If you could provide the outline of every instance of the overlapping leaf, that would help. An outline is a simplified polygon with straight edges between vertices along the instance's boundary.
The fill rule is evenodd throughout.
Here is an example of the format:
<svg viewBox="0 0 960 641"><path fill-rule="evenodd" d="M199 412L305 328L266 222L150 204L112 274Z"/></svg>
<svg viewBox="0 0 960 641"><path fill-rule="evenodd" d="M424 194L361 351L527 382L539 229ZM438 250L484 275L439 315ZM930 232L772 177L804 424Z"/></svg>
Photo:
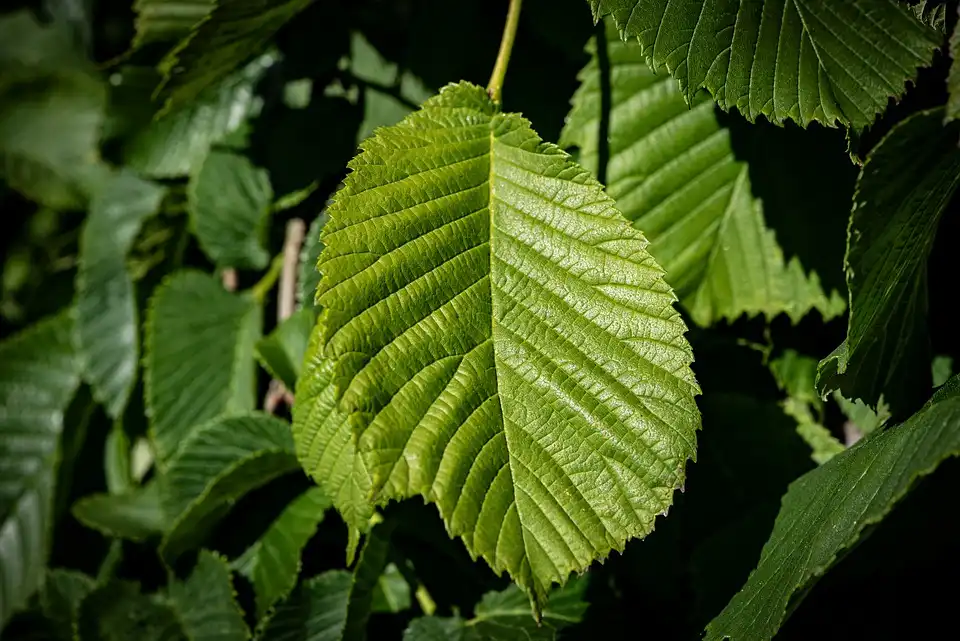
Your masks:
<svg viewBox="0 0 960 641"><path fill-rule="evenodd" d="M150 43L172 41L188 36L213 9L217 0L136 0L133 6L136 13L135 27L136 32L132 46L135 49Z"/></svg>
<svg viewBox="0 0 960 641"><path fill-rule="evenodd" d="M82 498L73 506L72 511L77 520L86 526L99 531L107 536L139 541L161 534L169 524L161 501L160 486L155 480L142 487L129 490L121 494L96 494Z"/></svg>
<svg viewBox="0 0 960 641"><path fill-rule="evenodd" d="M151 432L161 468L171 458L194 427L220 415L242 413L255 407L255 363L252 350L260 336L262 311L251 296L228 293L213 276L194 271L181 271L166 279L153 295L148 313L146 336L146 397Z"/></svg>
<svg viewBox="0 0 960 641"><path fill-rule="evenodd" d="M696 0L589 0L595 19L610 14L625 37L637 37L653 69L666 66L690 101L700 88L706 88L723 109L735 108L752 121L762 114L777 123L789 119L805 126L814 120L827 125L840 124L863 130L887 105L889 98L903 95L906 83L915 77L918 67L929 65L940 39L935 31L921 23L898 0L851 0L841 3L825 0L700 1Z"/></svg>
<svg viewBox="0 0 960 641"><path fill-rule="evenodd" d="M808 278L796 257L787 262L772 232L765 224L761 201L752 195L748 167L735 159L728 132L716 120L713 103L706 100L689 109L671 77L665 74L656 75L646 66L640 45L619 41L611 21L608 25L607 65L601 66L594 41L590 44L591 60L580 76L582 83L573 99L573 107L561 136L560 145L579 148L579 162L596 173L601 161L601 120L608 122L609 160L606 166L607 189L625 216L652 241L650 250L667 272L667 278L696 322L705 326L723 318L732 320L743 314L772 317L785 312L795 322L813 308L827 318L843 313L844 303L837 293L826 297L814 272ZM609 112L604 115L603 82L611 85Z"/></svg>
<svg viewBox="0 0 960 641"><path fill-rule="evenodd" d="M312 307L299 310L279 324L275 330L256 344L256 354L259 361L272 376L282 382L289 389L295 389L296 383L300 375L311 332L315 323L316 317Z"/></svg>
<svg viewBox="0 0 960 641"><path fill-rule="evenodd" d="M161 544L161 554L172 560L204 539L213 525L229 511L234 502L255 488L298 468L289 424L266 414L252 414L218 419L197 429L170 462L162 480L163 504L168 517L174 520Z"/></svg>
<svg viewBox="0 0 960 641"><path fill-rule="evenodd" d="M785 496L773 531L763 551L758 565L743 588L707 628L707 639L764 640L773 638L785 618L788 603L831 567L841 552L854 544L867 527L880 521L906 493L919 477L929 474L946 458L960 454L960 401L955 376L920 412L895 429L888 429L837 456L794 482Z"/></svg>
<svg viewBox="0 0 960 641"><path fill-rule="evenodd" d="M144 220L157 212L164 194L163 188L143 180L128 172L120 172L103 182L94 195L81 237L79 270L77 278L76 329L85 378L92 388L95 398L102 403L110 416L116 418L122 413L136 380L139 357L139 323L133 282L126 265L126 257Z"/></svg>
<svg viewBox="0 0 960 641"><path fill-rule="evenodd" d="M0 629L5 625L12 613L23 605L41 583L47 559L58 458L58 445L64 422L65 411L79 383L79 368L71 340L72 322L67 314L61 313L0 344Z"/></svg>
<svg viewBox="0 0 960 641"><path fill-rule="evenodd" d="M323 248L323 244L320 238L321 232L329 217L324 209L311 224L305 237L300 256L297 283L297 300L299 307L313 309L316 290L320 277L316 267L319 256Z"/></svg>
<svg viewBox="0 0 960 641"><path fill-rule="evenodd" d="M311 0L235 0L215 2L212 10L193 32L183 40L164 60L161 66L166 74L160 90L166 98L167 109L183 107L198 97L203 91L219 82L252 56L261 53L275 33L285 24L313 1Z"/></svg>
<svg viewBox="0 0 960 641"><path fill-rule="evenodd" d="M133 638L139 641L188 641L180 624L170 605L158 597L142 594L137 583L113 580L100 585L82 601L80 608L77 640L82 641L128 641Z"/></svg>
<svg viewBox="0 0 960 641"><path fill-rule="evenodd" d="M220 267L233 267L258 270L266 267L270 257L263 243L273 196L268 172L255 166L245 156L225 151L213 151L207 156L196 175L192 177L188 189L188 211L193 229L205 253Z"/></svg>
<svg viewBox="0 0 960 641"><path fill-rule="evenodd" d="M947 88L949 95L946 110L946 119L953 120L960 118L960 23L959 21L950 38L949 45L950 55L952 60L947 81Z"/></svg>
<svg viewBox="0 0 960 641"><path fill-rule="evenodd" d="M931 387L929 342L926 327L927 291L927 261L941 216L960 182L960 150L957 146L960 125L942 126L944 110L938 109L915 114L897 125L868 156L858 180L849 227L847 253L845 260L850 301L850 316L846 340L820 364L817 384L823 394L838 388L846 398L858 398L874 406L883 393L895 416L903 416L918 406Z"/></svg>
<svg viewBox="0 0 960 641"><path fill-rule="evenodd" d="M525 595L514 585L502 591L486 593L477 607L474 618L466 621L458 617L449 618L425 617L414 620L404 633L404 641L554 641L561 629L580 622L588 606L584 599L587 582L586 578L577 578L562 588L554 590L550 594L543 612L542 622L537 622L529 616Z"/></svg>
<svg viewBox="0 0 960 641"><path fill-rule="evenodd" d="M80 572L62 569L47 571L40 594L40 609L46 618L53 623L54 628L61 639L74 639L76 629L78 625L80 607L83 600L94 589L95 584L92 578Z"/></svg>
<svg viewBox="0 0 960 641"><path fill-rule="evenodd" d="M349 417L349 428L324 431L333 421L301 420L297 438L309 464L317 461L334 437L353 429L337 452L357 444L378 502L421 494L437 504L451 534L461 536L472 553L485 558L497 572L507 571L531 594L541 599L551 585L649 531L683 480L686 460L694 455L699 416L693 398L699 390L689 367L692 358L672 294L641 233L631 228L595 180L554 145L544 144L519 115L501 114L482 89L465 83L448 87L396 127L382 129L366 142L333 206L323 235L318 302L325 308L321 330L335 385L324 420L338 412Z"/></svg>
<svg viewBox="0 0 960 641"><path fill-rule="evenodd" d="M236 602L229 566L223 558L203 549L199 554L196 566L191 574L185 581L172 583L169 592L170 599L188 639L192 641L245 641L251 637L243 617L243 612Z"/></svg>
<svg viewBox="0 0 960 641"><path fill-rule="evenodd" d="M257 619L262 620L276 603L290 594L296 584L301 565L300 559L302 549L314 534L331 502L320 488L312 488L290 503L279 517L262 536L240 557L233 564L237 571L247 577L253 585L255 594Z"/></svg>
<svg viewBox="0 0 960 641"><path fill-rule="evenodd" d="M770 368L781 390L787 394L787 398L780 404L784 412L797 422L797 432L811 448L811 458L820 465L844 450L845 446L823 425L823 402L816 393L815 381L817 368L817 360L799 354L793 350L786 350L783 355L770 363Z"/></svg>
<svg viewBox="0 0 960 641"><path fill-rule="evenodd" d="M254 60L243 68L207 88L189 102L165 113L152 122L138 130L124 145L124 163L146 176L158 178L174 178L188 175L197 171L213 144L218 143L241 128L256 108L254 88L267 69L277 61L276 54L268 53ZM136 79L131 73L131 82Z"/></svg>

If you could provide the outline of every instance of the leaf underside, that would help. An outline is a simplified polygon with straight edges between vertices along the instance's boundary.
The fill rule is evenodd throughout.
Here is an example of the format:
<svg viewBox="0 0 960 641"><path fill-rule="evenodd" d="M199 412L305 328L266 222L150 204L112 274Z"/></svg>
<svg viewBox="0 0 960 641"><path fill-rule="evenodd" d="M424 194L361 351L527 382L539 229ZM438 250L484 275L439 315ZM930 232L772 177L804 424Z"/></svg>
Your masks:
<svg viewBox="0 0 960 641"><path fill-rule="evenodd" d="M668 74L654 74L645 63L642 49L636 42L620 42L610 20L606 21L611 98L608 119L609 160L606 166L607 191L617 202L618 207L651 241L650 251L667 272L667 279L696 323L707 326L721 319L733 320L743 314L772 317L784 312L795 322L812 309L817 309L826 320L842 313L846 305L837 292L826 297L814 272L808 278L796 256L787 262L772 230L765 225L762 202L752 196L748 165L735 159L729 132L717 122L712 101L699 99L691 109ZM594 41L590 43L591 61L579 76L581 81L561 137L560 146L579 148L578 162L595 173L600 163L603 73Z"/></svg>
<svg viewBox="0 0 960 641"><path fill-rule="evenodd" d="M451 534L461 536L472 554L485 558L496 572L506 571L538 600L550 586L652 529L656 516L665 512L694 452L699 416L693 397L699 390L689 367L692 357L672 294L641 233L630 227L596 181L556 146L542 143L521 116L500 113L481 88L463 83L448 87L397 126L381 130L366 142L333 206L324 231L317 302L324 308L320 329L324 357L331 360L336 408L348 425L377 503L419 495L437 504ZM297 438L307 450L324 425L308 422Z"/></svg>
<svg viewBox="0 0 960 641"><path fill-rule="evenodd" d="M871 124L877 114L886 109L889 98L903 95L906 83L915 78L918 67L929 65L941 39L933 29L921 23L896 0L673 0L589 0L595 19L611 14L624 37L637 37L652 68L667 67L690 102L700 88L706 88L723 109L735 108L751 121L762 115L779 124L789 119L805 127L813 120L829 126L846 125L859 130Z"/></svg>
<svg viewBox="0 0 960 641"><path fill-rule="evenodd" d="M904 417L920 405L931 387L930 350L926 326L927 298L927 261L941 217L960 181L960 123L943 127L942 108L918 113L898 124L868 156L858 180L849 227L847 253L845 259L851 311L846 340L820 364L817 385L823 395L838 388L846 398L858 399L875 406L883 393L895 416Z"/></svg>
<svg viewBox="0 0 960 641"><path fill-rule="evenodd" d="M841 552L853 545L868 526L879 522L906 493L918 478L930 473L946 458L960 454L960 398L956 394L957 384L943 390L920 412L898 427L886 430L841 453L793 483L785 496L771 536L764 548L758 565L743 588L707 628L706 641L725 639L764 641L773 638L783 621L792 596L801 592L833 565Z"/></svg>

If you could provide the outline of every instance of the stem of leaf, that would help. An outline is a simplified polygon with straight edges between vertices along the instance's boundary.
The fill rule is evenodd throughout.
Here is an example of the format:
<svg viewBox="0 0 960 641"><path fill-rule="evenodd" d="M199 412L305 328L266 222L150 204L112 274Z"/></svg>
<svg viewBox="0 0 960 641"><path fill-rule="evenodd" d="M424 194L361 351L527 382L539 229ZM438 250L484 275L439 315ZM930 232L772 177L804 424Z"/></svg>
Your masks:
<svg viewBox="0 0 960 641"><path fill-rule="evenodd" d="M268 270L260 280L250 288L251 296L259 303L261 303L265 300L266 296L276 283L280 275L283 265L283 256L282 253L274 257Z"/></svg>
<svg viewBox="0 0 960 641"><path fill-rule="evenodd" d="M507 16L500 47L497 58L487 89L488 93L493 101L499 104L502 100L502 88L514 43L519 22L522 0L510 0Z"/></svg>

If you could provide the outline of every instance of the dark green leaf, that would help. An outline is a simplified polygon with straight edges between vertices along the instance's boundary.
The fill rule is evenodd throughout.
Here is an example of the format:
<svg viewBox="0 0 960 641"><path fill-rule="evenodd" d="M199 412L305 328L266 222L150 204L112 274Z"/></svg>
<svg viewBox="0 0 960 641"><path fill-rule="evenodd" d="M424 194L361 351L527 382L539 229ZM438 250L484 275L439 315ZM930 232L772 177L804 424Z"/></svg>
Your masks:
<svg viewBox="0 0 960 641"><path fill-rule="evenodd" d="M955 27L949 41L949 50L952 61L947 81L947 88L949 95L946 110L946 119L953 120L960 118L960 20Z"/></svg>
<svg viewBox="0 0 960 641"><path fill-rule="evenodd" d="M261 53L275 33L313 0L220 0L203 22L166 57L161 65L165 75L160 92L166 99L166 109L179 108L190 103L209 87L217 83L252 56Z"/></svg>
<svg viewBox="0 0 960 641"><path fill-rule="evenodd" d="M60 436L65 427L64 414L79 384L79 369L71 338L71 321L66 312L40 323L0 344L0 629L4 626L13 612L22 607L41 583L47 560Z"/></svg>
<svg viewBox="0 0 960 641"><path fill-rule="evenodd" d="M836 292L826 297L815 272L808 277L796 256L788 262L772 231L765 223L763 205L753 194L747 164L736 160L729 131L719 126L711 100L700 100L690 109L668 73L654 74L645 63L641 47L635 42L621 43L610 20L607 26L607 60L601 65L594 40L590 45L591 61L579 76L582 82L577 91L559 144L579 148L578 162L596 173L603 155L609 155L606 171L607 190L625 216L651 240L650 251L666 271L668 280L697 324L708 325L720 320L762 314L768 319L784 312L795 322L815 308L827 319L844 312L844 302ZM605 102L601 94L605 79L611 86L606 149L601 149L601 125Z"/></svg>
<svg viewBox="0 0 960 641"><path fill-rule="evenodd" d="M81 602L77 640L85 641L188 641L172 609L162 598L140 594L140 587L135 583L124 581L111 581L96 588Z"/></svg>
<svg viewBox="0 0 960 641"><path fill-rule="evenodd" d="M395 522L389 521L374 526L367 535L356 565L348 604L346 621L343 633L343 641L363 641L366 637L366 626L372 610L374 594L379 579L387 565L391 537Z"/></svg>
<svg viewBox="0 0 960 641"><path fill-rule="evenodd" d="M46 618L53 622L59 638L65 641L73 641L76 628L78 624L79 612L82 601L94 588L94 582L92 578L80 572L63 569L56 569L47 572L40 594L40 608Z"/></svg>
<svg viewBox="0 0 960 641"><path fill-rule="evenodd" d="M239 71L206 89L187 104L165 113L133 136L124 146L124 162L144 175L159 178L172 178L189 175L197 171L213 144L221 142L241 129L257 106L254 88L266 71L278 60L275 54L264 54Z"/></svg>
<svg viewBox="0 0 960 641"><path fill-rule="evenodd" d="M302 308L285 320L269 335L258 342L256 346L257 358L266 370L275 378L281 381L288 389L293 390L299 377L312 330L316 321L316 316L312 308Z"/></svg>
<svg viewBox="0 0 960 641"><path fill-rule="evenodd" d="M707 639L765 640L773 638L783 621L791 598L801 594L836 561L838 555L856 542L867 527L882 520L920 477L930 473L946 458L960 454L960 398L955 377L920 412L898 427L881 432L840 454L794 482L783 499L782 507L769 540L764 548L758 565L743 588L707 628Z"/></svg>
<svg viewBox="0 0 960 641"><path fill-rule="evenodd" d="M588 583L586 578L574 578L566 586L554 590L550 593L542 614L542 622L538 623L531 615L527 597L515 584L502 591L487 593L477 606L474 618L466 622L459 618L443 619L436 617L425 617L413 621L404 634L404 641L431 641L445 639L459 639L463 641L551 641L557 638L558 630L580 622L588 606L583 597Z"/></svg>
<svg viewBox="0 0 960 641"><path fill-rule="evenodd" d="M75 313L79 352L86 380L91 386L95 397L113 419L122 413L136 380L139 361L139 325L134 285L126 264L126 258L144 221L158 212L164 193L164 188L140 179L130 172L120 172L105 180L95 192L81 237Z"/></svg>
<svg viewBox="0 0 960 641"><path fill-rule="evenodd" d="M163 502L168 518L174 519L161 545L161 554L171 561L201 541L213 525L229 511L234 502L252 490L282 475L298 469L290 427L286 422L265 414L252 414L243 416L217 419L195 430L170 463L162 479Z"/></svg>
<svg viewBox="0 0 960 641"><path fill-rule="evenodd" d="M167 278L154 294L147 314L145 368L146 398L151 432L161 470L196 426L218 416L242 413L253 409L256 403L254 345L260 337L262 311L251 296L227 292L214 277L195 271L181 271Z"/></svg>
<svg viewBox="0 0 960 641"><path fill-rule="evenodd" d="M220 267L231 267L260 270L268 264L270 257L264 245L264 241L273 195L268 174L265 170L254 166L245 156L225 151L213 151L205 159L198 173L192 177L188 187L188 210L193 230L206 254Z"/></svg>
<svg viewBox="0 0 960 641"><path fill-rule="evenodd" d="M910 9L917 18L917 19L934 29L940 33L944 33L946 28L947 4L945 0L921 0L914 4L910 4Z"/></svg>
<svg viewBox="0 0 960 641"><path fill-rule="evenodd" d="M845 260L850 301L850 316L846 340L820 364L817 384L823 394L838 388L846 398L858 398L873 406L883 393L895 416L902 416L917 407L931 387L930 356L926 327L927 295L927 261L941 216L960 182L960 150L957 145L960 123L944 128L942 108L915 114L897 125L867 157L858 180L849 227L847 254Z"/></svg>
<svg viewBox="0 0 960 641"><path fill-rule="evenodd" d="M280 604L260 639L264 641L341 641L346 623L348 606L353 577L348 571L332 570L306 581L284 602Z"/></svg>
<svg viewBox="0 0 960 641"><path fill-rule="evenodd" d="M132 47L136 49L148 43L173 41L188 36L212 10L216 4L216 0L136 0L133 7L137 14L135 23L136 31Z"/></svg>
<svg viewBox="0 0 960 641"><path fill-rule="evenodd" d="M0 175L14 188L34 200L56 209L81 208L85 203L88 192L95 186L104 170L100 164L98 145L106 98L104 86L84 61L73 54L67 34L54 26L42 26L26 11L0 17Z"/></svg>
<svg viewBox="0 0 960 641"><path fill-rule="evenodd" d="M324 209L311 224L305 237L301 252L298 278L297 283L297 301L301 307L313 309L314 305L314 296L321 276L317 270L317 262L324 246L320 238L321 232L328 219L328 213Z"/></svg>
<svg viewBox="0 0 960 641"><path fill-rule="evenodd" d="M135 488L121 494L97 494L85 497L77 502L72 509L74 516L84 525L99 531L106 536L139 541L161 534L169 525L161 500L159 484L155 481L151 481L141 488Z"/></svg>
<svg viewBox="0 0 960 641"><path fill-rule="evenodd" d="M301 551L316 531L318 525L331 503L320 488L311 488L289 504L277 520L273 522L265 534L233 562L234 569L249 579L254 588L258 620L263 620L278 601L288 596L296 584L301 565Z"/></svg>
<svg viewBox="0 0 960 641"><path fill-rule="evenodd" d="M752 121L763 115L777 123L790 119L804 126L815 120L827 125L843 124L860 130L872 123L876 115L886 108L889 98L902 96L906 83L914 78L918 67L929 65L940 40L935 31L921 24L898 0L758 0L753 2L644 0L589 0L595 17L612 14L624 37L638 37L644 52L655 68L666 66L690 101L701 87L706 88L723 109L735 108Z"/></svg>
<svg viewBox="0 0 960 641"><path fill-rule="evenodd" d="M192 641L244 641L251 637L244 620L242 611L236 602L229 565L221 556L203 549L199 554L196 566L186 581L172 583L169 590L171 602L187 636Z"/></svg>

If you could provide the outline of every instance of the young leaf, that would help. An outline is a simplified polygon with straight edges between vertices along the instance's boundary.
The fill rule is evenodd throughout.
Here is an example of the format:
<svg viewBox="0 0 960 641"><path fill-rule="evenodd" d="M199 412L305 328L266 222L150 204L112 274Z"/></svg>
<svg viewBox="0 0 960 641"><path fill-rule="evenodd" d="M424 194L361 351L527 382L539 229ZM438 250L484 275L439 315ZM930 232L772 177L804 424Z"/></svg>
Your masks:
<svg viewBox="0 0 960 641"><path fill-rule="evenodd" d="M72 508L73 515L84 525L101 532L106 536L138 541L142 541L161 534L169 524L161 502L159 482L151 481L141 488L136 488L121 494L96 494L82 498Z"/></svg>
<svg viewBox="0 0 960 641"><path fill-rule="evenodd" d="M672 2L668 0L589 0L595 19L611 14L624 37L638 37L645 55L653 68L667 67L690 102L700 88L706 88L723 109L735 108L752 121L763 114L776 123L789 119L805 126L814 121L830 126L846 125L859 130L871 124L877 114L886 108L889 98L903 95L907 81L915 79L917 68L928 65L941 41L935 31L919 22L898 0L851 0L839 3L828 0L766 0L751 2Z"/></svg>
<svg viewBox="0 0 960 641"><path fill-rule="evenodd" d="M497 641L511 639L537 641L552 641L557 638L558 631L580 621L588 606L584 598L588 580L584 578L576 578L564 587L551 591L543 612L543 621L539 623L530 617L525 596L514 584L502 591L486 593L476 608L475 617L468 621L458 618L423 617L413 621L404 633L404 641L438 641L457 638L463 641Z"/></svg>
<svg viewBox="0 0 960 641"><path fill-rule="evenodd" d="M170 276L157 289L152 298L147 316L145 370L146 398L151 433L162 470L195 426L218 416L243 413L255 407L255 363L252 350L261 333L261 310L251 296L228 293L215 278L197 271L181 271Z"/></svg>
<svg viewBox="0 0 960 641"><path fill-rule="evenodd" d="M949 94L946 109L946 119L951 120L955 120L960 117L960 21L953 30L949 43L949 49L952 62L947 80L947 89Z"/></svg>
<svg viewBox="0 0 960 641"><path fill-rule="evenodd" d="M946 26L947 4L939 0L921 0L914 4L910 4L909 7L913 14L923 23L929 26L941 34L945 32Z"/></svg>
<svg viewBox="0 0 960 641"><path fill-rule="evenodd" d="M338 641L343 638L342 634L346 624L348 606L353 578L351 573L341 570L332 570L306 581L285 601L278 606L265 631L259 638L263 641Z"/></svg>
<svg viewBox="0 0 960 641"><path fill-rule="evenodd" d="M299 265L299 271L297 281L297 301L299 306L304 308L313 309L316 290L320 277L316 269L318 259L323 248L323 244L320 238L321 232L329 217L324 209L311 224L306 235L301 251Z"/></svg>
<svg viewBox="0 0 960 641"><path fill-rule="evenodd" d="M199 554L196 566L187 581L171 583L169 592L170 600L177 613L187 637L192 641L244 641L251 637L243 618L243 613L236 601L229 565L221 556L203 549Z"/></svg>
<svg viewBox="0 0 960 641"><path fill-rule="evenodd" d="M20 11L0 17L0 175L10 186L36 201L55 209L82 208L90 190L102 174L98 145L107 92L95 71L74 53L67 34L57 26L43 26L28 12Z"/></svg>
<svg viewBox="0 0 960 641"><path fill-rule="evenodd" d="M609 160L606 173L607 190L623 213L651 239L650 251L664 267L668 279L695 322L705 326L724 318L732 321L741 315L763 314L768 319L785 312L795 323L810 310L817 309L826 320L843 312L845 303L836 292L826 297L814 272L808 278L796 257L787 262L772 230L765 225L762 202L752 195L747 164L736 161L728 132L717 122L712 101L700 100L690 109L668 74L654 74L645 63L641 47L634 42L620 42L611 21L607 22L607 64L601 66L593 40L588 47L592 59L580 74L581 81L560 140L561 146L579 147L578 161L595 173L601 160L600 121L608 119ZM602 85L609 81L612 90L608 114L603 114ZM608 67L608 78L600 78Z"/></svg>
<svg viewBox="0 0 960 641"><path fill-rule="evenodd" d="M80 604L77 641L164 641L188 641L170 605L158 597L141 594L139 586L135 583L115 580L96 587Z"/></svg>
<svg viewBox="0 0 960 641"><path fill-rule="evenodd" d="M289 423L265 414L255 414L218 419L196 429L172 460L162 479L162 497L166 513L173 521L161 545L160 552L165 559L172 560L201 541L217 521L229 511L234 502L252 490L284 474L298 469Z"/></svg>
<svg viewBox="0 0 960 641"><path fill-rule="evenodd" d="M136 32L131 49L137 49L149 43L173 41L188 36L213 9L217 0L135 0L133 7L137 15L135 21Z"/></svg>
<svg viewBox="0 0 960 641"><path fill-rule="evenodd" d="M269 335L256 343L256 356L263 367L275 378L281 381L289 389L294 389L300 374L311 332L315 324L316 317L312 307L299 310L285 320Z"/></svg>
<svg viewBox="0 0 960 641"><path fill-rule="evenodd" d="M823 395L838 388L846 398L858 398L871 405L877 403L882 392L896 415L902 416L917 406L930 390L930 357L926 326L927 292L927 261L941 216L960 182L960 150L957 145L960 123L943 128L943 109L936 109L915 114L895 126L868 156L858 180L849 227L847 253L845 259L851 310L846 340L820 364L817 385Z"/></svg>
<svg viewBox="0 0 960 641"><path fill-rule="evenodd" d="M866 527L882 520L920 477L930 473L946 458L960 454L960 398L955 376L921 411L895 429L887 429L838 455L794 482L785 496L771 536L764 548L758 565L743 588L707 628L706 639L765 640L773 638L785 618L788 604L828 570L841 552L855 544Z"/></svg>
<svg viewBox="0 0 960 641"><path fill-rule="evenodd" d="M312 488L290 503L281 515L270 527L265 534L232 563L234 569L248 578L254 588L256 604L257 620L263 620L278 601L288 596L296 584L301 565L301 551L316 531L318 525L323 518L325 510L331 506L330 501L320 488Z"/></svg>
<svg viewBox="0 0 960 641"><path fill-rule="evenodd" d="M833 397L846 417L857 429L863 435L868 434L883 426L890 417L889 409L886 405L881 395L876 411L858 399L848 400L842 396L838 391L834 391Z"/></svg>
<svg viewBox="0 0 960 641"><path fill-rule="evenodd" d="M85 378L91 386L95 397L113 419L122 413L136 380L139 356L139 326L134 285L126 264L126 257L143 222L158 212L165 191L162 187L143 180L128 172L119 172L103 182L94 194L81 237L75 313L75 327Z"/></svg>
<svg viewBox="0 0 960 641"><path fill-rule="evenodd" d="M64 414L79 384L79 369L71 338L71 320L65 312L40 323L0 344L0 630L5 625L13 612L22 607L41 583L47 560L56 475L59 462L58 443L64 427Z"/></svg>
<svg viewBox="0 0 960 641"><path fill-rule="evenodd" d="M332 376L334 362L323 358L322 324L318 323L311 335L300 377L297 382L295 400L292 410L292 429L298 459L304 470L319 484L353 532L352 538L356 539L357 533L366 531L374 511L370 498L370 476L362 458L357 454L354 439L347 417L337 407Z"/></svg>
<svg viewBox="0 0 960 641"><path fill-rule="evenodd" d="M437 504L451 534L461 536L472 554L484 557L497 573L505 570L539 601L554 583L651 530L656 516L665 512L694 452L699 416L693 396L700 392L689 366L692 358L673 296L641 233L630 227L596 181L556 146L542 143L524 118L500 112L482 88L463 83L448 87L397 126L383 129L365 143L330 211L319 268L323 275L318 291L325 356L332 360L338 412L348 417L378 503L420 494ZM297 434L303 449L323 449L303 440L320 429L313 425Z"/></svg>
<svg viewBox="0 0 960 641"><path fill-rule="evenodd" d="M256 107L254 88L267 69L277 61L276 54L268 53L254 60L241 70L227 77L203 91L187 104L164 114L136 133L124 146L124 162L146 176L158 178L174 178L192 174L198 170L213 144L221 142L228 136L237 132L245 123Z"/></svg>
<svg viewBox="0 0 960 641"><path fill-rule="evenodd" d="M213 151L206 158L196 175L192 176L188 188L188 210L192 227L204 251L218 266L260 270L267 266L270 257L263 244L273 193L267 171L257 167L245 156L225 151Z"/></svg>
<svg viewBox="0 0 960 641"><path fill-rule="evenodd" d="M781 357L770 362L770 369L776 379L778 387L789 396L780 404L785 413L797 422L797 434L812 448L811 458L820 465L845 449L844 444L834 437L822 423L824 411L823 402L816 393L815 382L817 367L817 360L801 355L793 350L786 350Z"/></svg>
<svg viewBox="0 0 960 641"><path fill-rule="evenodd" d="M371 606L371 612L399 613L411 607L411 595L410 586L398 567L393 563L389 563L377 581L373 591Z"/></svg>
<svg viewBox="0 0 960 641"><path fill-rule="evenodd" d="M205 89L218 82L254 54L259 54L278 30L313 1L311 0L219 0L198 27L167 55L161 64L165 79L157 91L166 98L166 109L179 108L191 102Z"/></svg>
<svg viewBox="0 0 960 641"><path fill-rule="evenodd" d="M411 112L414 105L418 105L432 95L413 74L407 71L401 73L397 65L386 60L380 54L360 33L353 33L351 43L351 73L365 84L363 95L364 117L357 135L358 143L371 136L377 127L394 125ZM388 94L383 88L394 88L398 95Z"/></svg>

